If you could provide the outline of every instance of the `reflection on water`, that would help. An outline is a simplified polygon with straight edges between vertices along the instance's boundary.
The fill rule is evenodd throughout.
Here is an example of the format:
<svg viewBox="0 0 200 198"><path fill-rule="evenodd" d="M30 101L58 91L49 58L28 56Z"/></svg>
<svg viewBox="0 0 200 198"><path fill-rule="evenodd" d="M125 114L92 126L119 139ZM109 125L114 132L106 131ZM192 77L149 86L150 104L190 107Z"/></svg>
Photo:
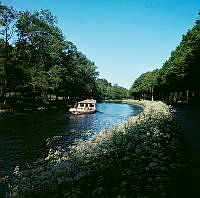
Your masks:
<svg viewBox="0 0 200 198"><path fill-rule="evenodd" d="M76 139L86 139L101 130L106 128L110 128L124 120L128 119L132 115L136 115L143 110L139 107L125 104L103 103L101 104L97 104L97 112L93 114L76 115L68 114L65 109L38 112L18 113L7 115L0 115L0 173L7 171L12 171L14 167L18 165L23 168L24 168L39 157L43 157L47 155L49 147L53 147L62 146L66 148L70 145L74 144Z"/></svg>

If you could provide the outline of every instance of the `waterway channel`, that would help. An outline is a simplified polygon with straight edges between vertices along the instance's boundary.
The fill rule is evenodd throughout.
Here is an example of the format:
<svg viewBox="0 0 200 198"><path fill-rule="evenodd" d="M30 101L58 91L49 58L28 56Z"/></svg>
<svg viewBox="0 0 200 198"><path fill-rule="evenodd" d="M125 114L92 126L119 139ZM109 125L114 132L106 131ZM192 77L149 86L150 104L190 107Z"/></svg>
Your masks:
<svg viewBox="0 0 200 198"><path fill-rule="evenodd" d="M67 148L71 145L75 143L77 139L86 139L101 130L112 127L129 118L140 113L143 109L140 107L126 104L114 103L100 103L96 105L98 111L94 114L74 115L67 113L66 108L57 109L55 110L37 111L21 113L5 114L0 115L0 175L13 171L16 166L20 166L23 170L26 167L38 158L44 157L47 155L49 148L60 146Z"/></svg>

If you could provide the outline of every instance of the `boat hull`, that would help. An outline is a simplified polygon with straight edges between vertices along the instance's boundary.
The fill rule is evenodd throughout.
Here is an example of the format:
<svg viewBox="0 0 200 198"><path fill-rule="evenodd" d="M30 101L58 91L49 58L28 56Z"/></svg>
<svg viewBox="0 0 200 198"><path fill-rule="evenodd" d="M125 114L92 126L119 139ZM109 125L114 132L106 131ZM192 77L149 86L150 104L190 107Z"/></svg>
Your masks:
<svg viewBox="0 0 200 198"><path fill-rule="evenodd" d="M78 110L80 109L71 108L70 110L69 108L69 112L75 115L87 114L91 114L96 112L96 110L80 110L82 109Z"/></svg>

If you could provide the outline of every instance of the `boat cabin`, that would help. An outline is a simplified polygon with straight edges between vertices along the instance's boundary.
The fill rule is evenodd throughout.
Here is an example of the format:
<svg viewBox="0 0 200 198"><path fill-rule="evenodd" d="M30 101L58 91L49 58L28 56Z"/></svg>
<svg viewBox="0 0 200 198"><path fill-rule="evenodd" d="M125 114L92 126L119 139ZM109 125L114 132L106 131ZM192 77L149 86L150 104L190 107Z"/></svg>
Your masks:
<svg viewBox="0 0 200 198"><path fill-rule="evenodd" d="M86 109L90 110L91 109L95 109L96 107L96 100L85 100L78 102L77 108L80 109Z"/></svg>

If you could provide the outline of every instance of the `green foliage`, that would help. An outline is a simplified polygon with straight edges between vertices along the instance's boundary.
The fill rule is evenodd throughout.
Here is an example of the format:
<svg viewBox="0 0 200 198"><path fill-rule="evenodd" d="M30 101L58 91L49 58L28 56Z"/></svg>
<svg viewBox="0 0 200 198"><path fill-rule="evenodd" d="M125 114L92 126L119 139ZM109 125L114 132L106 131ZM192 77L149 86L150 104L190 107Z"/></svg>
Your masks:
<svg viewBox="0 0 200 198"><path fill-rule="evenodd" d="M13 50L13 49L9 44L9 42L12 37L14 33L15 27L16 14L15 10L11 7L5 6L1 4L1 1L0 3L0 78L0 98L1 100L4 99L6 92L7 88L12 85L10 85L11 79L10 81L12 74L13 76L12 65L12 59L11 54Z"/></svg>
<svg viewBox="0 0 200 198"><path fill-rule="evenodd" d="M136 79L130 90L130 93L139 92L147 92L151 91L151 89L157 85L158 70L155 70L151 72L147 72L141 75L140 77Z"/></svg>
<svg viewBox="0 0 200 198"><path fill-rule="evenodd" d="M77 50L76 46L71 42L65 40L61 30L57 26L57 18L48 10L43 10L31 12L27 10L18 12L8 6L0 5L0 58L0 102L5 103L9 103L9 100L15 100L20 101L20 104L24 104L28 97L33 102L48 104L48 95L56 95L56 99L60 96L74 100L77 100L87 98L110 98L115 99L127 97L127 90L121 87L108 85L109 83L105 80L101 82L97 80L98 73L95 65L92 61L88 60L86 56ZM14 98L17 94L8 99L5 94L11 92L19 93L20 97ZM12 40L12 46L11 44L10 40Z"/></svg>
<svg viewBox="0 0 200 198"><path fill-rule="evenodd" d="M16 100L23 102L27 97L36 103L38 99L48 104L48 94L55 95L58 97L61 96L65 98L70 98L76 100L84 98L95 98L100 97L99 88L96 81L98 74L97 69L94 63L87 59L85 55L78 51L75 45L71 42L65 40L61 30L56 26L57 20L55 16L53 16L49 10L43 10L32 12L28 11L29 10L17 12L12 8L7 6L0 5L0 56L0 102L9 102L5 94L11 92L20 93ZM11 96L14 98L16 94ZM13 38L14 32L16 34ZM11 44L10 40L12 40L12 46Z"/></svg>
<svg viewBox="0 0 200 198"><path fill-rule="evenodd" d="M170 57L163 65L161 69L150 72L146 72L136 79L129 91L131 95L140 98L146 94L145 98L149 98L148 94L153 93L156 97L156 99L164 99L169 98L170 94L177 92L177 96L179 92L185 93L192 92L200 93L200 77L199 79L200 71L200 37L200 24L198 19L195 26L192 29L188 31L186 35L183 35L182 40L178 47L172 52Z"/></svg>
<svg viewBox="0 0 200 198"><path fill-rule="evenodd" d="M200 12L198 13L199 17L198 15L196 22L195 22L198 26L200 23Z"/></svg>
<svg viewBox="0 0 200 198"><path fill-rule="evenodd" d="M3 36L3 39L6 44L11 38L14 32L13 33L14 29L14 25L15 27L14 23L16 16L16 11L11 7L6 6L1 4L1 1L0 4L0 35Z"/></svg>
<svg viewBox="0 0 200 198"><path fill-rule="evenodd" d="M99 89L100 97L102 97L102 99L123 99L128 98L129 94L128 96L128 90L126 88L119 86L116 84L112 86L111 82L110 84L106 79L97 79L97 81Z"/></svg>
<svg viewBox="0 0 200 198"><path fill-rule="evenodd" d="M153 93L155 89L156 86L158 86L159 78L159 70L154 70L151 72L147 72L143 74L138 78L137 78L129 91L129 94L133 96L136 95L136 96L141 94L145 94L147 95L147 99L150 99L151 96L153 100Z"/></svg>

